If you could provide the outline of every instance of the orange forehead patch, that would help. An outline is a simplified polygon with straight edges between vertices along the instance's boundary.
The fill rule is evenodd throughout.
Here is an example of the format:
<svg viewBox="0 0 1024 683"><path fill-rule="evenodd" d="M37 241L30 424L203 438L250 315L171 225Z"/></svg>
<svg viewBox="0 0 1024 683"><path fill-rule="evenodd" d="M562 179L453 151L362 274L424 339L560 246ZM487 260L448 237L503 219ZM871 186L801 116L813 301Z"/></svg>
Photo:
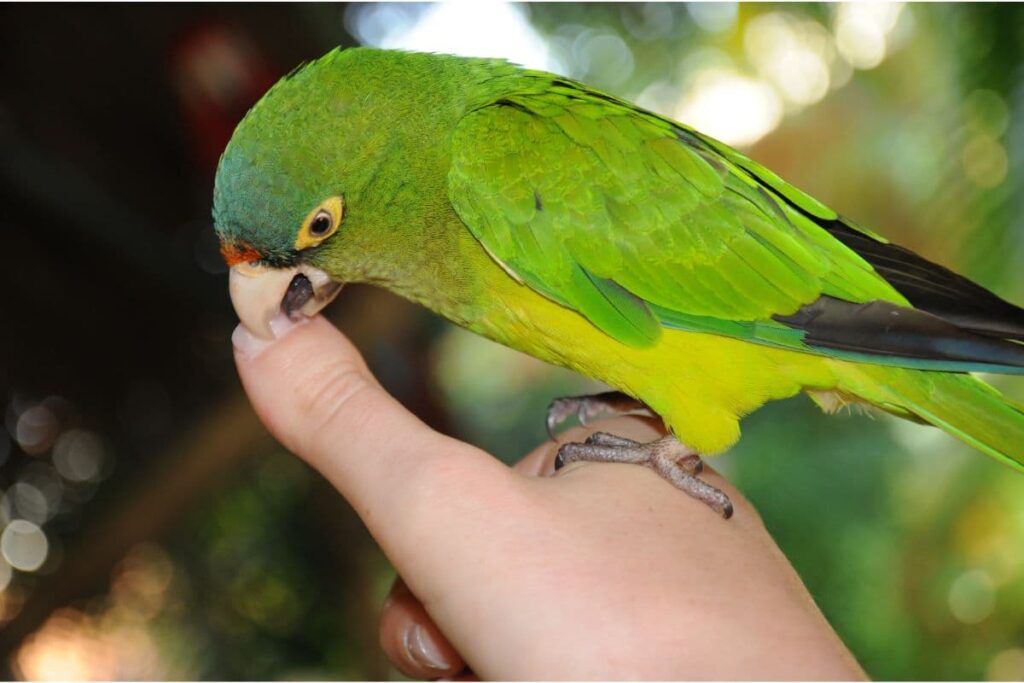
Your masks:
<svg viewBox="0 0 1024 683"><path fill-rule="evenodd" d="M246 263L258 260L261 257L259 252L250 245L246 243L232 243L222 242L220 249L221 254L229 268L241 263Z"/></svg>

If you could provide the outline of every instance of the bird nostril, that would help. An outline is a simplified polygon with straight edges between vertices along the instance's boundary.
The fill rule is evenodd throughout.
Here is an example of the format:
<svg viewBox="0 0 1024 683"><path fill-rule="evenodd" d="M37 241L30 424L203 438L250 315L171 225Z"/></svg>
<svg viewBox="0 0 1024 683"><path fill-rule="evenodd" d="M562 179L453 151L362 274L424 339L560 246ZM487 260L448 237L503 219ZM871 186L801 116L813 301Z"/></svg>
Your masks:
<svg viewBox="0 0 1024 683"><path fill-rule="evenodd" d="M314 295L314 289L309 279L303 273L299 273L291 280L281 303L281 309L288 317L293 319L301 315L301 309Z"/></svg>

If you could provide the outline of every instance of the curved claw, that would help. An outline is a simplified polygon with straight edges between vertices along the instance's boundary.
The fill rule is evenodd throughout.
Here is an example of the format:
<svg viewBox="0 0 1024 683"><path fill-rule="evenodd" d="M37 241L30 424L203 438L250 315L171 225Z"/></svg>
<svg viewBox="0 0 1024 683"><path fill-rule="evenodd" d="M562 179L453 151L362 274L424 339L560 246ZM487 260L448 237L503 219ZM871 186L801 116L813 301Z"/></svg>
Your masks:
<svg viewBox="0 0 1024 683"><path fill-rule="evenodd" d="M684 469L694 475L698 475L702 473L704 469L704 463L701 457L695 454L691 454L679 459L678 464Z"/></svg>
<svg viewBox="0 0 1024 683"><path fill-rule="evenodd" d="M646 404L619 391L609 391L598 394L556 398L548 406L546 424L549 436L554 440L556 428L574 414L581 425L586 425L594 418L603 414L612 415L639 415L657 417Z"/></svg>
<svg viewBox="0 0 1024 683"><path fill-rule="evenodd" d="M555 457L554 462L554 470L557 471L561 469L565 466L562 449L560 448Z"/></svg>
<svg viewBox="0 0 1024 683"><path fill-rule="evenodd" d="M582 403L578 397L564 397L552 400L547 409L546 420L546 426L549 437L554 441L556 438L556 429L560 425L573 413L580 409Z"/></svg>

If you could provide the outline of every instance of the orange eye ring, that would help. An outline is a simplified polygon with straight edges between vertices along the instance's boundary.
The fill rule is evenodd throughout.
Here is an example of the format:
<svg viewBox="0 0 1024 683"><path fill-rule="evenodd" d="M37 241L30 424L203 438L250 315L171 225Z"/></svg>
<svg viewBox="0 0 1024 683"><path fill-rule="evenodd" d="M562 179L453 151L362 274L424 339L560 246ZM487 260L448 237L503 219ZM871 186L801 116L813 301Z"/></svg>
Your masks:
<svg viewBox="0 0 1024 683"><path fill-rule="evenodd" d="M318 245L336 232L340 226L344 215L344 200L341 195L327 199L309 213L304 220L300 229L294 245L295 250L300 250Z"/></svg>

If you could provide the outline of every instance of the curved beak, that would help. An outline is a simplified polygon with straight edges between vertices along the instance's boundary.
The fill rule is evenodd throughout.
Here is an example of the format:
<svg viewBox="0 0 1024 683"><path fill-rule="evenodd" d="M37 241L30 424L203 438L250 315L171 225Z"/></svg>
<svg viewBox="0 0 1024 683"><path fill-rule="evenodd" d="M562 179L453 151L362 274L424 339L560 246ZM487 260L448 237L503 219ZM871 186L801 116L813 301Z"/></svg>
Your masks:
<svg viewBox="0 0 1024 683"><path fill-rule="evenodd" d="M231 266L229 278L229 290L233 306L242 324L255 336L267 339L275 338L270 323L280 312L293 319L303 315L312 317L331 301L341 289L342 283L335 282L322 270L305 265L284 269L278 269L247 262Z"/></svg>

